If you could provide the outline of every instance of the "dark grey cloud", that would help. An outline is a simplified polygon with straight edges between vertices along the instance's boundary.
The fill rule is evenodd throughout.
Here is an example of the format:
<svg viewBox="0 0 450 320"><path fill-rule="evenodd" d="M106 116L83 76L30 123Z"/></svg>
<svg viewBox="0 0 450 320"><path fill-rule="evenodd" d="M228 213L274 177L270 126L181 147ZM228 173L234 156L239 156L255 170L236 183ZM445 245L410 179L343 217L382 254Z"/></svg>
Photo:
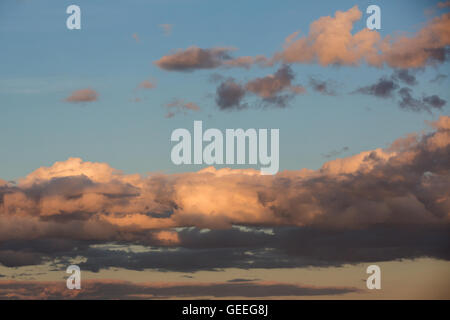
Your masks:
<svg viewBox="0 0 450 320"><path fill-rule="evenodd" d="M216 93L216 102L221 110L231 110L235 109L239 110L247 107L247 104L242 104L242 100L247 92L244 87L238 83L233 80L235 79L228 79L220 84L217 88Z"/></svg>
<svg viewBox="0 0 450 320"><path fill-rule="evenodd" d="M255 106L270 107L286 107L291 99L296 95L306 92L303 86L291 84L295 76L291 68L287 65L283 65L273 74L251 80L244 84L241 84L230 78L220 84L216 91L216 102L221 110L230 109L243 109L250 105L246 103L242 103L243 98L250 93L257 96L260 100L255 103ZM216 74L213 81L221 80Z"/></svg>
<svg viewBox="0 0 450 320"><path fill-rule="evenodd" d="M344 147L338 150L333 150L325 154L322 154L323 157L328 158L333 158L349 150L349 147L345 146Z"/></svg>
<svg viewBox="0 0 450 320"><path fill-rule="evenodd" d="M399 85L392 79L391 79L384 77L379 79L377 83L374 84L369 86L361 87L354 91L354 93L359 93L369 95L371 95L382 98L388 98L392 97L395 90L398 89Z"/></svg>
<svg viewBox="0 0 450 320"><path fill-rule="evenodd" d="M399 90L399 95L401 99L399 102L399 106L404 109L417 112L424 111L430 112L434 109L441 109L446 104L446 100L441 99L439 96L435 95L422 97L423 98L414 98L412 94L412 89L404 87Z"/></svg>
<svg viewBox="0 0 450 320"><path fill-rule="evenodd" d="M414 71L406 69L396 69L393 74L392 78L405 83L408 85L412 86L417 84L418 83L416 78L415 76L415 72L416 74L417 70Z"/></svg>
<svg viewBox="0 0 450 320"><path fill-rule="evenodd" d="M322 94L327 95L333 96L336 95L335 84L334 82L330 80L326 81L320 80L316 78L310 76L309 80L309 84L313 89L313 90Z"/></svg>

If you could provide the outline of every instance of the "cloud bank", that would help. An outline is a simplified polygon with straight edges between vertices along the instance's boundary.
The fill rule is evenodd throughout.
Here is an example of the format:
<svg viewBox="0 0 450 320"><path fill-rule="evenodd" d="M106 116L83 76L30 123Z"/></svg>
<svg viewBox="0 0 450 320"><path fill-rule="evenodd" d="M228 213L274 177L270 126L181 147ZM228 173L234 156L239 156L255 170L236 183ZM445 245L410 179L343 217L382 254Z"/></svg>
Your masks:
<svg viewBox="0 0 450 320"><path fill-rule="evenodd" d="M367 151L348 157L328 161L318 170L284 171L272 176L261 176L256 169L215 169L211 167L196 172L175 174L126 175L104 163L94 163L75 158L38 169L13 184L0 185L0 263L8 267L37 264L81 256L87 259L81 268L95 271L112 266L140 270L147 268L191 272L199 270L218 270L229 267L242 268L268 268L337 265L367 261L382 261L425 256L449 260L450 184L450 117L443 117L432 124L434 131L423 135L412 135L396 140L389 148ZM110 243L160 249L126 253L100 247Z"/></svg>

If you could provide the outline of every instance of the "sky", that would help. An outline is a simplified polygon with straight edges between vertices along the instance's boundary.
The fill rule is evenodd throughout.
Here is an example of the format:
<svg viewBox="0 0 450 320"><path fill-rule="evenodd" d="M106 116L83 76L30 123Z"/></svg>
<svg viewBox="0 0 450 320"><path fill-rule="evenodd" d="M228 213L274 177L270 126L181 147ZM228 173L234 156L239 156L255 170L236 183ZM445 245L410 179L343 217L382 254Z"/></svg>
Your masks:
<svg viewBox="0 0 450 320"><path fill-rule="evenodd" d="M449 1L319 1L307 5L300 1L126 1L75 1L81 9L81 30L68 30L66 9L73 1L4 0L0 4L0 150L0 298L205 297L238 297L240 291L251 297L271 285L272 298L392 299L425 298L449 298L450 146L449 90L450 20ZM259 165L175 165L171 160L171 132L179 127L192 131L194 120L203 120L203 128L279 128L280 171L272 176L260 176ZM66 266L79 263L87 288L78 292L65 290ZM372 263L382 266L383 290L367 291L365 268ZM381 30L368 30L366 8L373 3L381 8ZM54 296L37 295L43 287L52 287Z"/></svg>

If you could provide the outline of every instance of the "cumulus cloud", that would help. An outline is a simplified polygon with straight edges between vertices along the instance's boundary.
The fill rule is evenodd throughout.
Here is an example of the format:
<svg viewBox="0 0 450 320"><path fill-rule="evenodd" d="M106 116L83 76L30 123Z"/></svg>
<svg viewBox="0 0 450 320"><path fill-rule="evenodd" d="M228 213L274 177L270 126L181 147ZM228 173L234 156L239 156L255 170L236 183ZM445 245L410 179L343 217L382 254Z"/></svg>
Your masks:
<svg viewBox="0 0 450 320"><path fill-rule="evenodd" d="M256 298L269 297L339 295L350 293L359 292L358 289L347 287L314 287L296 284L278 283L274 282L270 283L263 282L253 283L176 283L172 284L164 283L137 283L113 280L85 280L81 290L67 290L64 282L9 281L0 281L0 299L31 299L36 300L59 299L80 299L84 300L97 299L145 299L210 297L215 298L237 297Z"/></svg>
<svg viewBox="0 0 450 320"><path fill-rule="evenodd" d="M419 68L433 63L446 61L448 57L448 45L450 45L450 14L446 13L439 17L435 17L416 33L412 35L404 33L397 36L388 36L383 39L377 31L365 28L352 34L353 25L362 18L362 12L355 6L347 11L337 11L334 16L322 17L311 23L308 34L299 38L300 32L295 32L286 38L283 50L274 55L271 61L282 61L286 63L312 63L316 62L323 66L334 65L357 65L364 61L373 66L379 66L386 64L394 68Z"/></svg>
<svg viewBox="0 0 450 320"><path fill-rule="evenodd" d="M93 163L74 158L37 169L16 183L0 186L0 263L9 267L38 264L81 256L87 259L80 266L85 270L98 271L103 268L118 267L139 270L150 268L173 271L219 270L223 268L289 268L307 266L325 266L426 256L450 260L448 248L450 225L450 117L443 117L431 124L435 131L396 140L389 148L365 151L352 156L328 161L318 170L284 171L272 176L264 176L252 169L206 168L200 171L168 175L155 173L146 176L125 174L104 163ZM109 243L124 245L132 244L160 249L124 253L99 246Z"/></svg>
<svg viewBox="0 0 450 320"><path fill-rule="evenodd" d="M65 99L66 102L76 103L80 103L97 101L99 96L97 92L92 89L88 88L86 89L82 89L74 91L70 96Z"/></svg>

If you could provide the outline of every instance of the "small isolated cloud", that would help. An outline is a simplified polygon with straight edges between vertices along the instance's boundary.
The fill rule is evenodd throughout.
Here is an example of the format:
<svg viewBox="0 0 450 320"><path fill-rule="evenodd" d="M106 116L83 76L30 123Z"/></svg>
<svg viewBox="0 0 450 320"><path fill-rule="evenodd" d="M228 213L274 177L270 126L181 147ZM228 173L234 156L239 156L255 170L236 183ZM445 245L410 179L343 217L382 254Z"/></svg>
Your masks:
<svg viewBox="0 0 450 320"><path fill-rule="evenodd" d="M378 97L384 98L388 98L392 97L395 90L398 89L399 85L392 79L386 78L387 77L383 77L378 80L378 82L372 85L361 87L354 91L353 93L359 93L368 95L372 95Z"/></svg>
<svg viewBox="0 0 450 320"><path fill-rule="evenodd" d="M76 103L90 102L97 101L99 96L97 92L93 89L87 88L88 89L83 89L75 91L68 97L64 100L67 102Z"/></svg>
<svg viewBox="0 0 450 320"><path fill-rule="evenodd" d="M197 112L201 110L201 108L196 104L192 102L185 102L184 100L180 99L174 99L173 101L165 105L169 110L167 114L166 113L166 118L171 118L175 116L177 114L182 113L187 116L187 111L192 111Z"/></svg>
<svg viewBox="0 0 450 320"><path fill-rule="evenodd" d="M156 88L156 83L155 81L146 80L142 81L139 85L138 88L143 89L151 89Z"/></svg>
<svg viewBox="0 0 450 320"><path fill-rule="evenodd" d="M171 24L160 24L159 26L162 30L164 34L165 35L167 36L171 34L173 29L173 25Z"/></svg>
<svg viewBox="0 0 450 320"><path fill-rule="evenodd" d="M330 80L326 81L319 80L313 77L310 77L309 82L309 84L313 89L315 91L325 95L330 95L332 96L336 95L335 86L335 84L331 81Z"/></svg>
<svg viewBox="0 0 450 320"><path fill-rule="evenodd" d="M399 94L401 99L399 102L399 105L401 108L417 112L426 111L430 112L434 109L441 109L446 104L446 100L441 99L440 97L436 95L426 96L421 99L414 98L412 95L412 90L406 87L399 90Z"/></svg>

